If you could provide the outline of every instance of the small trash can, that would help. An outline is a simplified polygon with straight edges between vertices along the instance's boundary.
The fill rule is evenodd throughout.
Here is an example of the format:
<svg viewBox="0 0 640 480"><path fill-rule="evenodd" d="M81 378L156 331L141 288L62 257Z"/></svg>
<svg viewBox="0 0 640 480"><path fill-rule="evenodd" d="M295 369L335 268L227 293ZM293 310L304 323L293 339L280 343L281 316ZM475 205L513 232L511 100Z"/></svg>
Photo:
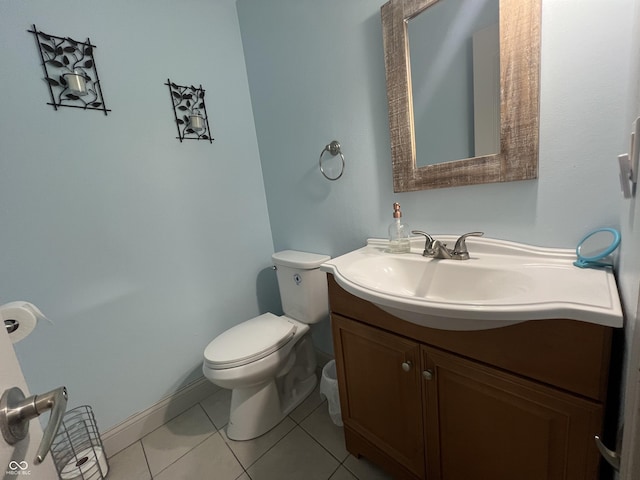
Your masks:
<svg viewBox="0 0 640 480"><path fill-rule="evenodd" d="M66 412L61 425L50 449L53 460L61 480L100 480L105 479L108 472L108 462L93 413L89 406L81 406Z"/></svg>
<svg viewBox="0 0 640 480"><path fill-rule="evenodd" d="M339 396L337 377L335 360L332 360L323 367L320 385L320 394L324 396L327 400L329 414L334 424L338 426L343 426Z"/></svg>

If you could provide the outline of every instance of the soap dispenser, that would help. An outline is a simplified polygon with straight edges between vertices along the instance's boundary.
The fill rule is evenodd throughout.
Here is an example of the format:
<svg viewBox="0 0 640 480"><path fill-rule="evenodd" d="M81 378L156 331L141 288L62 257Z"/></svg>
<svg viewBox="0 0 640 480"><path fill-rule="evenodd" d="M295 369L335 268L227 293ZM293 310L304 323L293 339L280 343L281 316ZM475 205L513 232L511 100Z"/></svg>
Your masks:
<svg viewBox="0 0 640 480"><path fill-rule="evenodd" d="M393 205L393 216L394 220L389 227L389 253L406 253L410 252L410 245L409 234L410 230L408 226L402 222L402 213L400 208L400 204L396 202Z"/></svg>

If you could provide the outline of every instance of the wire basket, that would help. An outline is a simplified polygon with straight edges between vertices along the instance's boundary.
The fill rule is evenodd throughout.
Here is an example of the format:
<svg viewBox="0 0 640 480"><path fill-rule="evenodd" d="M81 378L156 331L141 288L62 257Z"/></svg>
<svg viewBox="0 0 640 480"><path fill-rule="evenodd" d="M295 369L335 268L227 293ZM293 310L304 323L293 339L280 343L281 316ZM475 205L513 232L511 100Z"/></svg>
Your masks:
<svg viewBox="0 0 640 480"><path fill-rule="evenodd" d="M62 423L55 438L50 450L53 460L61 480L101 480L105 478L108 472L108 462L93 413L89 406L80 406L65 413Z"/></svg>

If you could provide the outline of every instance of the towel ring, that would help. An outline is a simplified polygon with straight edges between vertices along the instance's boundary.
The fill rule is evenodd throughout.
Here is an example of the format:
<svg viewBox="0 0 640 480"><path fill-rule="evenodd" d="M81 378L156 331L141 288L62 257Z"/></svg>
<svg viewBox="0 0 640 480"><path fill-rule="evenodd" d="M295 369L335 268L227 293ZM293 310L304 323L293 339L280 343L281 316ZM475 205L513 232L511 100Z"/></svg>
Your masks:
<svg viewBox="0 0 640 480"><path fill-rule="evenodd" d="M319 162L319 167L322 174L329 180L334 181L340 178L344 172L345 164L345 160L344 156L341 151L339 142L335 140L329 144L325 146L320 155ZM322 162L323 162L323 154L328 151L334 157L339 154L341 158L342 164L340 172L337 177L329 177L324 170Z"/></svg>

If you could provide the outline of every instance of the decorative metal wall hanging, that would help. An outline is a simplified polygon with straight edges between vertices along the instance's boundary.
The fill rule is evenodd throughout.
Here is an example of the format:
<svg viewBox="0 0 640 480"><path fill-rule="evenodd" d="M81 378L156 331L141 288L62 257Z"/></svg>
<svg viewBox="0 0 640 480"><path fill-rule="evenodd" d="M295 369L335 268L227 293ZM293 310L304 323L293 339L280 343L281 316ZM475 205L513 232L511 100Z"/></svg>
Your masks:
<svg viewBox="0 0 640 480"><path fill-rule="evenodd" d="M56 111L60 107L70 107L88 110L102 110L106 116L110 110L106 108L101 88L93 51L96 46L91 44L89 38L84 42L80 42L68 37L61 37L44 33L37 30L34 24L33 29L27 31L34 34L38 47L51 97L51 104Z"/></svg>
<svg viewBox="0 0 640 480"><path fill-rule="evenodd" d="M178 138L181 143L183 139L208 140L211 144L214 139L210 136L210 131L204 98L205 92L201 85L197 88L193 86L183 86L175 84L168 79L166 84L169 88L176 124L178 131Z"/></svg>

